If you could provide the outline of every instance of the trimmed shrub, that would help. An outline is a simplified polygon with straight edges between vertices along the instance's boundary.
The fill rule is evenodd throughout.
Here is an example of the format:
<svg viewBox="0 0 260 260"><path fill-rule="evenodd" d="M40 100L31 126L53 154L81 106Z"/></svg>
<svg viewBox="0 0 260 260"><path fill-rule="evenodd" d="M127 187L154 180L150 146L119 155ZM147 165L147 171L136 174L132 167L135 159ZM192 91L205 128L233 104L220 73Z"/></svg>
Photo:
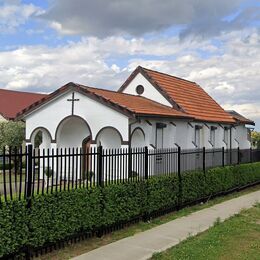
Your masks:
<svg viewBox="0 0 260 260"><path fill-rule="evenodd" d="M54 242L68 236L81 232L89 232L99 227L102 222L101 205L100 206L101 194L101 190L97 187L92 189L80 189L49 194L42 196L40 195L32 199L32 204L30 210L30 220L28 224L30 232L30 236L28 240L30 246L35 247L43 245L47 242Z"/></svg>
<svg viewBox="0 0 260 260"><path fill-rule="evenodd" d="M9 201L5 203L0 203L0 259L1 256L17 252L24 246L28 243L28 239L30 235L29 233L28 222L29 219L25 201Z"/></svg>
<svg viewBox="0 0 260 260"><path fill-rule="evenodd" d="M146 212L149 213L160 210L165 208L176 207L178 202L179 187L178 186L178 179L176 175L172 176L167 176L153 177L147 180L146 185L147 192L146 195Z"/></svg>
<svg viewBox="0 0 260 260"><path fill-rule="evenodd" d="M155 176L143 181L133 181L117 184L112 184L106 187L82 188L74 190L57 192L57 193L36 196L31 199L31 207L28 209L26 201L13 201L0 203L0 258L4 255L18 252L23 246L38 247L50 242L54 242L65 239L68 236L83 232L89 232L99 230L100 228L142 217L166 208L173 208L184 204L193 202L199 199L240 187L260 180L260 163L254 163L210 169L205 173L201 171L195 171L182 173L181 193L179 189L179 180L176 174L169 176Z"/></svg>
<svg viewBox="0 0 260 260"><path fill-rule="evenodd" d="M144 205L146 205L145 200L146 202L145 189L145 182L129 182L131 183L109 185L109 186L103 188L102 192L103 196L103 202L102 200L103 208L103 225L105 226L114 224L118 222L128 221L132 219L142 215L144 210Z"/></svg>

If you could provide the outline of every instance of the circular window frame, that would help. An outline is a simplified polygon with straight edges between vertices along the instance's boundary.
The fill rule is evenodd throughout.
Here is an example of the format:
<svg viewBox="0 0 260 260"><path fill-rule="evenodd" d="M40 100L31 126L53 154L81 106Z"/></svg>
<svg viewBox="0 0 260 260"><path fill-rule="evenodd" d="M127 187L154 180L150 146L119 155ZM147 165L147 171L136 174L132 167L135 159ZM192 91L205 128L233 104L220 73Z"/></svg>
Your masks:
<svg viewBox="0 0 260 260"><path fill-rule="evenodd" d="M139 95L142 95L144 93L144 89L143 85L138 85L135 90L137 91L135 92Z"/></svg>

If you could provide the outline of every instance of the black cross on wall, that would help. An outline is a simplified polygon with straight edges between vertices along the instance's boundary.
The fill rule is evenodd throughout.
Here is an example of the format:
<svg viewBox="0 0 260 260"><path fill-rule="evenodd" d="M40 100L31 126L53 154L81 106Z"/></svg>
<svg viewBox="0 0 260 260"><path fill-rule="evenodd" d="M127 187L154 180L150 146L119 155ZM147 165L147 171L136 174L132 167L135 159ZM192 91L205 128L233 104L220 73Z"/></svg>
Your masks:
<svg viewBox="0 0 260 260"><path fill-rule="evenodd" d="M72 102L72 115L74 115L74 103L75 101L79 101L79 99L75 99L75 94L76 93L72 92L72 98L71 99L67 99L67 101Z"/></svg>

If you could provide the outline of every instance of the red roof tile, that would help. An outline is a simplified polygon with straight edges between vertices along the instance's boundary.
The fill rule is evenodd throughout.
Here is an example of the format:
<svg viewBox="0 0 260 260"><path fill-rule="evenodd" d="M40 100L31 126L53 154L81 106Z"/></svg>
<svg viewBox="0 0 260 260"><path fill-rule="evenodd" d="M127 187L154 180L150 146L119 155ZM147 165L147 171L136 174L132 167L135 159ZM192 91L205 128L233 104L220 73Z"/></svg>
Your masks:
<svg viewBox="0 0 260 260"><path fill-rule="evenodd" d="M47 95L26 92L12 91L10 90L0 89L0 114L5 118L9 120L11 120L15 118L17 113L28 106L46 96Z"/></svg>
<svg viewBox="0 0 260 260"><path fill-rule="evenodd" d="M151 100L144 97L127 94L101 89L86 87L87 90L91 92L101 96L107 100L108 100L122 107L126 108L135 114L139 115L168 116L173 117L192 118L192 117L182 112L161 104Z"/></svg>
<svg viewBox="0 0 260 260"><path fill-rule="evenodd" d="M192 116L197 120L212 122L227 123L235 123L235 120L213 99L198 85L194 82L175 77L171 75L166 74L148 69L140 67L138 67L132 74L119 90L121 92L125 89L133 77L139 72L143 74L161 93L168 101L172 103L173 107L181 110Z"/></svg>
<svg viewBox="0 0 260 260"><path fill-rule="evenodd" d="M77 91L104 104L122 112L130 116L143 116L147 115L152 116L158 116L171 117L193 119L193 117L182 112L156 102L151 100L144 97L132 95L101 89L94 88L73 83L69 83L64 86L40 100L24 109L17 114L17 119L21 119L24 115L29 113L45 103L51 100L61 94L70 89Z"/></svg>

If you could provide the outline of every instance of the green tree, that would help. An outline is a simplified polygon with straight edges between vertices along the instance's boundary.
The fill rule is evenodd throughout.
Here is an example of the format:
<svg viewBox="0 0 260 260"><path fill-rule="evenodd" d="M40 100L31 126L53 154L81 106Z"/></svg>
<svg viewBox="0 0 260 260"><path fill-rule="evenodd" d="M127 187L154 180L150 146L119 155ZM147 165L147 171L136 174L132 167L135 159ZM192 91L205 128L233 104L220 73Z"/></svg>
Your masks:
<svg viewBox="0 0 260 260"><path fill-rule="evenodd" d="M253 147L255 147L259 149L260 149L260 132L253 131L251 134L251 138Z"/></svg>
<svg viewBox="0 0 260 260"><path fill-rule="evenodd" d="M22 145L22 144L25 139L25 125L23 122L3 121L5 122L0 122L0 151L2 151L3 147L18 147Z"/></svg>

